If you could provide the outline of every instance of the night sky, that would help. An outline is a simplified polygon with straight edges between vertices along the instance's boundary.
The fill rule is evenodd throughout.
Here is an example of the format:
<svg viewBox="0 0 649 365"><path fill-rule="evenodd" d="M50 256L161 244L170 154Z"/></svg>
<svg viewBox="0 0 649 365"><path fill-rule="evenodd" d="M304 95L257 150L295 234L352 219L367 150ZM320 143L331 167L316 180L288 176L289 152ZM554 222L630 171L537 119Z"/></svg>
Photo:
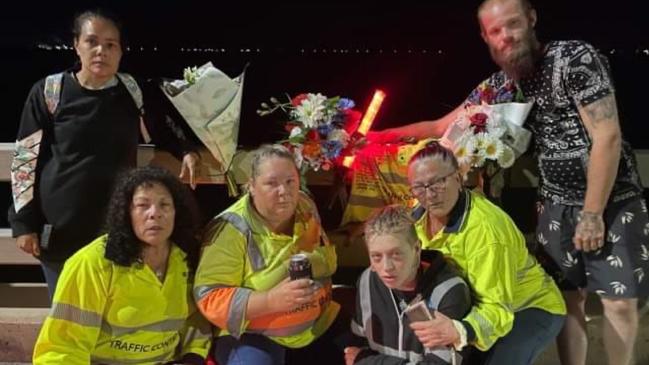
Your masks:
<svg viewBox="0 0 649 365"><path fill-rule="evenodd" d="M255 111L261 102L272 96L309 92L352 97L362 109L366 106L375 88L383 88L389 94L375 124L379 129L443 115L462 101L470 89L495 69L479 36L475 13L477 1L430 1L394 1L388 6L366 1L281 1L259 4L249 1L226 3L222 1L174 1L46 2L38 5L26 1L13 11L4 10L1 16L0 47L3 57L2 107L4 118L0 132L5 142L14 140L22 105L31 85L40 78L71 66L76 58L72 50L39 50L38 44L71 46L70 27L74 13L99 6L112 10L123 20L126 38L131 50L123 58L122 69L141 77L181 78L183 67L210 62L234 77L248 64L243 104L240 143L246 147L283 138L279 119L257 117ZM649 148L646 133L640 127L645 121L645 98L649 77L649 44L649 22L643 19L639 1L535 1L539 14L537 27L540 39L585 39L610 56L625 134L635 148Z"/></svg>

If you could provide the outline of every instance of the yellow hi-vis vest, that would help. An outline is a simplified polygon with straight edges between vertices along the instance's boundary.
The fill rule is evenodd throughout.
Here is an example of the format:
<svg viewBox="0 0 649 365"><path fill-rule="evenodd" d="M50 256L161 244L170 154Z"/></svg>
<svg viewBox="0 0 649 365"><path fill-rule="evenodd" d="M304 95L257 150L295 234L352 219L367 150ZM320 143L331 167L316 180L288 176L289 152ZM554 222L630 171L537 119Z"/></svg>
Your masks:
<svg viewBox="0 0 649 365"><path fill-rule="evenodd" d="M212 336L210 325L195 308L190 291L191 285L184 252L173 244L168 260L168 266L164 283L160 282L153 271L147 265L137 264L127 267L117 265L104 257L106 236L102 236L80 250L67 260L57 285L51 312L45 321L34 348L33 363L46 365L59 364L71 365L106 364L157 364L180 359L185 353L193 353L206 358Z"/></svg>
<svg viewBox="0 0 649 365"><path fill-rule="evenodd" d="M331 300L331 275L336 271L336 258L335 247L330 244L321 227L315 204L302 192L296 209L293 236L277 234L269 230L255 211L247 194L215 218L208 233L195 279L194 294L197 305L205 317L221 329L220 336L231 335L238 338L244 332L262 334L284 346L298 348L306 346L328 329L338 312L340 306ZM319 287L315 300L283 313L272 314L250 320L246 318L246 313L248 298L253 291L268 291L288 276L288 260L295 253L306 253L311 263L314 280Z"/></svg>
<svg viewBox="0 0 649 365"><path fill-rule="evenodd" d="M420 205L413 210L413 217L417 220L415 227L423 249L434 249L440 251L457 265L476 296L476 302L470 312L463 320L468 323L475 332L475 346L483 351L487 350L500 338L506 335L513 327L514 313L529 308L537 308L559 316L566 313L565 304L560 292L553 280L541 267L532 255L528 252L523 235L509 216L481 194L463 191L456 205L449 214L449 221L446 226L429 239L426 231L428 215Z"/></svg>

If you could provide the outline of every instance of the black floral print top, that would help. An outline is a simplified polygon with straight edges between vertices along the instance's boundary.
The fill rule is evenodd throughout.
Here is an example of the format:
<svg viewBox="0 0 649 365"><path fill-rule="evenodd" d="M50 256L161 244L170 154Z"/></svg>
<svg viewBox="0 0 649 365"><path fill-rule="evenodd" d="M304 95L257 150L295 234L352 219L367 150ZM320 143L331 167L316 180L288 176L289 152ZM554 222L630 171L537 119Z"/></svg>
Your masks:
<svg viewBox="0 0 649 365"><path fill-rule="evenodd" d="M548 199L558 204L582 206L585 197L588 160L592 142L578 112L578 106L585 106L613 93L614 88L607 59L590 44L580 41L554 41L547 44L543 57L533 75L516 83L511 80L501 71L493 74L472 91L465 103L493 103L516 101L517 97L522 95L526 101L534 101L534 106L525 124L534 134L535 150L541 175L540 194L543 199ZM623 140L619 167L615 183L610 197L610 201L619 201L642 195L642 189L632 148Z"/></svg>

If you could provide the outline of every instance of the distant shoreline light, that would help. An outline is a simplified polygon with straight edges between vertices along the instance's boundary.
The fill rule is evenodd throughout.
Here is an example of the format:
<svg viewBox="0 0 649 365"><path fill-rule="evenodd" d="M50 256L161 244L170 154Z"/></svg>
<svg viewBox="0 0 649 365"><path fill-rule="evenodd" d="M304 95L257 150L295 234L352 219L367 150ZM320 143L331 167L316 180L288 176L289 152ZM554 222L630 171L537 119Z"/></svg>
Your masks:
<svg viewBox="0 0 649 365"><path fill-rule="evenodd" d="M164 48L157 46L131 46L126 48L126 52L147 52L172 51L194 53L229 53L250 54L273 53L294 53L302 55L315 54L351 55L368 54L405 54L412 55L416 54L425 55L442 55L451 53L443 49L421 48L411 48L377 47L333 48L305 47L298 47L287 49L284 47L268 47L264 48L258 47L234 47L230 48L218 47L196 47ZM65 44L51 44L41 43L36 46L37 50L54 51L70 51L74 50L72 46ZM613 48L604 51L610 55L621 54L627 54L629 50L624 48ZM643 56L649 56L649 48L637 47L630 53Z"/></svg>

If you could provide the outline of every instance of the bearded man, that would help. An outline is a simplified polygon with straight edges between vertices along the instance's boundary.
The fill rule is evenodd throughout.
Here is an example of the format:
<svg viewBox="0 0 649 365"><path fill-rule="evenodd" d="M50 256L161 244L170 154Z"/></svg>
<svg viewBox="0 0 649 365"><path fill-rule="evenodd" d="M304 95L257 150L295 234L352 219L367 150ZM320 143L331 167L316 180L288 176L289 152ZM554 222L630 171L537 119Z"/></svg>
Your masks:
<svg viewBox="0 0 649 365"><path fill-rule="evenodd" d="M630 146L622 138L613 83L608 62L591 44L577 40L539 42L535 30L538 15L528 0L485 0L477 11L482 36L494 61L501 69L482 82L459 107L440 119L416 123L369 134L368 140L388 141L404 137L427 138L441 136L468 104L497 103L512 95L522 95L534 104L525 126L532 131L540 175L537 240L544 252L550 257L568 309L566 323L557 341L562 364L586 364L587 342L584 306L588 292L598 294L603 306L603 336L609 364L631 364L638 327L638 298L645 299L649 292L649 280L642 280L649 269L649 220L633 152Z"/></svg>

